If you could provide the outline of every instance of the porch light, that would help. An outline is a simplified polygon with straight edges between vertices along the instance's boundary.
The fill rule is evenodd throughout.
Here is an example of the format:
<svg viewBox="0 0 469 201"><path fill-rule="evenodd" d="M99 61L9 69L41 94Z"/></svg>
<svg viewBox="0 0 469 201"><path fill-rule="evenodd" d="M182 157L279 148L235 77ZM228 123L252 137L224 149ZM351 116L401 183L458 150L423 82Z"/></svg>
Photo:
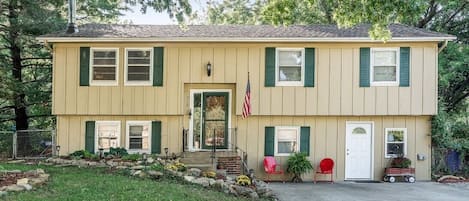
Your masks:
<svg viewBox="0 0 469 201"><path fill-rule="evenodd" d="M168 158L168 153L169 149L168 148L164 148L164 150L166 157L165 159L167 160Z"/></svg>
<svg viewBox="0 0 469 201"><path fill-rule="evenodd" d="M60 154L60 145L58 145L56 146L57 156L60 156L59 152Z"/></svg>
<svg viewBox="0 0 469 201"><path fill-rule="evenodd" d="M210 76L211 75L212 67L211 63L209 61L207 65L206 64L207 70L207 75Z"/></svg>
<svg viewBox="0 0 469 201"><path fill-rule="evenodd" d="M103 148L99 148L99 157L101 160L104 156L104 149Z"/></svg>

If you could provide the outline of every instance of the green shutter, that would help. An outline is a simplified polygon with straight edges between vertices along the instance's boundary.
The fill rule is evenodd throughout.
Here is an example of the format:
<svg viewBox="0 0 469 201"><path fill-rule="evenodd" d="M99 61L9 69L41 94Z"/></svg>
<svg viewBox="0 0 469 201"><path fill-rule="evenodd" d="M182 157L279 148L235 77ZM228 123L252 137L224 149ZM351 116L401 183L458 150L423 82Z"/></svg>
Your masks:
<svg viewBox="0 0 469 201"><path fill-rule="evenodd" d="M271 47L267 47L266 49L265 47L265 87L274 87L275 85L275 65L276 57L275 59L276 52L275 48Z"/></svg>
<svg viewBox="0 0 469 201"><path fill-rule="evenodd" d="M301 127L300 136L300 152L305 153L306 153L308 157L310 154L310 127Z"/></svg>
<svg viewBox="0 0 469 201"><path fill-rule="evenodd" d="M159 121L153 121L151 131L152 131L151 142L151 153L154 154L160 154L161 152L161 122Z"/></svg>
<svg viewBox="0 0 469 201"><path fill-rule="evenodd" d="M305 81L304 86L307 87L314 87L315 66L315 49L313 48L305 48Z"/></svg>
<svg viewBox="0 0 469 201"><path fill-rule="evenodd" d="M94 153L95 151L95 121L86 121L85 134L85 150L90 151L88 152Z"/></svg>
<svg viewBox="0 0 469 201"><path fill-rule="evenodd" d="M89 80L90 62L90 48L88 47L80 47L80 86L89 86Z"/></svg>
<svg viewBox="0 0 469 201"><path fill-rule="evenodd" d="M275 128L273 127L265 127L265 144L264 155L267 156L274 156L275 131Z"/></svg>
<svg viewBox="0 0 469 201"><path fill-rule="evenodd" d="M360 71L359 76L360 74L360 79L359 86L362 87L369 87L370 85L370 48L360 48Z"/></svg>
<svg viewBox="0 0 469 201"><path fill-rule="evenodd" d="M153 86L163 86L163 71L164 51L164 47L154 47L153 54Z"/></svg>
<svg viewBox="0 0 469 201"><path fill-rule="evenodd" d="M410 62L410 48L408 47L401 47L400 50L400 82L399 82L401 87L409 87L410 83L409 81L410 79L410 68L409 70Z"/></svg>

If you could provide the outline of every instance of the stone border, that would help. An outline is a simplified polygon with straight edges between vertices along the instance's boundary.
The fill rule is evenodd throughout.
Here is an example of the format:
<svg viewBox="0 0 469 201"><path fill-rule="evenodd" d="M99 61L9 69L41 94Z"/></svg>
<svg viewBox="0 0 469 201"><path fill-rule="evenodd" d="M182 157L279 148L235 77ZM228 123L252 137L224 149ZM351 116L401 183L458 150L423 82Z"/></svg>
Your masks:
<svg viewBox="0 0 469 201"><path fill-rule="evenodd" d="M16 184L0 187L0 197L2 196L6 196L9 192L13 192L28 191L33 189L33 187L37 187L44 184L44 183L48 181L49 177L49 173L47 175L43 169L37 169L35 170L31 170L24 172L23 172L19 170L14 170L0 171L0 173L7 173L5 174L14 173L21 173L30 174L34 175L29 177L18 179L17 180Z"/></svg>

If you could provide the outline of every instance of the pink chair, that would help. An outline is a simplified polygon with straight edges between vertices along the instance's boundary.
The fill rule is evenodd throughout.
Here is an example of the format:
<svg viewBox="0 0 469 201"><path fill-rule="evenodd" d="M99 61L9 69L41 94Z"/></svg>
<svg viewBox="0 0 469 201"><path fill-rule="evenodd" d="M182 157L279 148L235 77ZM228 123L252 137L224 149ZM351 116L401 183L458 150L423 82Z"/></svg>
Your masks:
<svg viewBox="0 0 469 201"><path fill-rule="evenodd" d="M279 163L278 165L274 157L270 156L266 156L263 162L265 171L267 175L267 182L271 181L270 180L270 176L273 174L276 174L283 175L282 178L283 183L284 181L284 172L281 168L280 170L280 166ZM279 168L277 168L278 166Z"/></svg>
<svg viewBox="0 0 469 201"><path fill-rule="evenodd" d="M329 158L325 158L323 159L322 159L317 169L316 170L314 177L314 183L318 182L317 181L317 175L320 174L330 174L331 176L329 181L332 183L333 183L333 173L334 163L333 159Z"/></svg>

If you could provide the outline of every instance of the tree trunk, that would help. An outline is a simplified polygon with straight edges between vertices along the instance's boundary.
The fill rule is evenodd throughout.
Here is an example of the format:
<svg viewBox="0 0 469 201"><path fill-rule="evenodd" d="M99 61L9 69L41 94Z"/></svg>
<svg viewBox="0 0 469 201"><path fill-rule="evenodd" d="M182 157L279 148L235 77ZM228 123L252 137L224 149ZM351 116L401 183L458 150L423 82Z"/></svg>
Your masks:
<svg viewBox="0 0 469 201"><path fill-rule="evenodd" d="M21 49L19 45L18 15L17 8L18 4L17 1L12 0L9 2L8 9L9 13L8 18L10 26L9 35L9 42L10 44L9 49L11 57L12 65L12 74L15 81L19 90L14 90L14 108L15 116L16 130L28 130L28 121L27 110L25 100L25 95L21 85L22 81ZM31 151L30 137L28 132L20 132L17 136L17 152L19 156L25 156L30 149Z"/></svg>
<svg viewBox="0 0 469 201"><path fill-rule="evenodd" d="M303 181L301 177L301 175L295 174L294 175L292 179L292 182L295 183L302 183Z"/></svg>

